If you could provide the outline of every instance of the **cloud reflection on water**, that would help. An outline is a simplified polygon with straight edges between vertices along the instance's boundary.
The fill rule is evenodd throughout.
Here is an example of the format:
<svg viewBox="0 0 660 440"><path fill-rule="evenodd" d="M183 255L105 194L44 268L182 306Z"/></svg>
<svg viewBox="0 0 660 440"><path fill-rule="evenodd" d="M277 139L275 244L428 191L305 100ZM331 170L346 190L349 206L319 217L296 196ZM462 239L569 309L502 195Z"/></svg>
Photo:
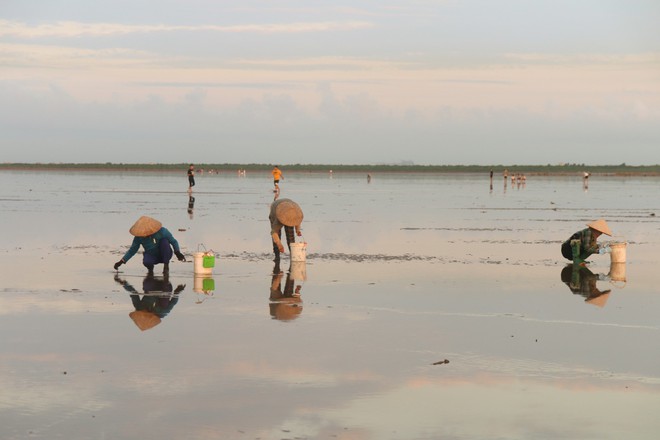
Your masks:
<svg viewBox="0 0 660 440"><path fill-rule="evenodd" d="M528 179L525 190L489 193L488 180L377 176L371 183L338 175L331 179L291 175L282 187L305 207L305 238L310 245L304 280L292 280L288 257L282 258L280 271L273 270L267 214L272 197L270 178L204 177L196 187L193 219L188 212L189 198L178 176L87 176L88 189L77 188L71 176L38 176L50 184L47 191L37 186L28 198L21 188L33 175L0 175L6 235L0 255L3 288L0 301L2 339L0 369L0 432L7 438L20 438L31 431L32 437L107 438L392 438L483 437L528 438L621 438L623 431L642 439L655 437L658 426L652 409L659 396L658 357L653 349L659 340L656 262L657 220L625 216L622 209L640 210L657 195L655 186L642 181L641 193L629 194L617 183L592 180L588 194L568 179ZM198 292L188 288L177 293L178 300L161 324L141 333L126 315L135 309L132 298L154 290L143 285L146 271L140 264L127 264L117 276L134 287L130 293L116 282L112 264L125 249L126 230L142 211L168 220L187 254L203 242L221 254L214 272L213 300L199 303ZM606 308L588 307L574 297L560 276L565 264L558 251L560 241L585 219L604 212L633 241L624 290L605 280L596 280L599 291L611 290ZM170 298L178 285L195 286L192 263L173 262L168 282L156 289ZM304 310L288 321L272 319L271 304L284 300L299 307L304 298ZM595 275L613 274L607 256L595 256L588 269ZM619 190L622 207L611 207L611 196ZM162 192L134 191L158 185ZM431 365L446 358L449 364Z"/></svg>

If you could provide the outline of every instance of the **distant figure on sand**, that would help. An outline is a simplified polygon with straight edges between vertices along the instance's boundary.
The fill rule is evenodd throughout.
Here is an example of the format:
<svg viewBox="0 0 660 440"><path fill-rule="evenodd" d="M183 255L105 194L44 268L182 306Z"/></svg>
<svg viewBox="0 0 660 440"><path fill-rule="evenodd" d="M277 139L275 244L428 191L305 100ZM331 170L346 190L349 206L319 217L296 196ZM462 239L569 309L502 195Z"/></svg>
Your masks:
<svg viewBox="0 0 660 440"><path fill-rule="evenodd" d="M597 242L598 237L603 233L611 237L612 233L605 220L600 219L587 224L588 228L579 231L572 235L569 239L562 243L561 250L562 255L567 259L573 261L574 264L579 264L584 265L587 258L591 255L600 251L600 247Z"/></svg>
<svg viewBox="0 0 660 440"><path fill-rule="evenodd" d="M588 172L583 172L583 186L585 190L588 189L588 180L590 176L590 173Z"/></svg>
<svg viewBox="0 0 660 440"><path fill-rule="evenodd" d="M137 252L141 245L144 249L143 258L143 265L147 268L149 273L153 273L154 265L163 263L163 274L169 273L169 263L174 252L179 261L186 261L185 257L180 251L178 242L167 229L163 227L159 221L147 216L141 216L129 230L130 234L134 236L132 245L120 260L114 264L114 269L118 270L121 265L127 263Z"/></svg>
<svg viewBox="0 0 660 440"><path fill-rule="evenodd" d="M187 172L189 184L189 191L192 191L192 187L195 186L195 177L194 179L195 171L194 166L195 165L191 164L190 165Z"/></svg>
<svg viewBox="0 0 660 440"><path fill-rule="evenodd" d="M274 191L279 191L279 182L282 178L283 180L282 172L277 165L273 167L272 173L274 181Z"/></svg>
<svg viewBox="0 0 660 440"><path fill-rule="evenodd" d="M367 182L370 183L371 181L371 174L367 174Z"/></svg>
<svg viewBox="0 0 660 440"><path fill-rule="evenodd" d="M281 239L281 230L284 226L289 252L291 244L295 242L295 235L302 236L301 223L303 219L303 213L299 205L295 202L285 198L276 200L271 204L269 218L271 225L271 234L275 259L276 260L280 258L280 253L285 251Z"/></svg>

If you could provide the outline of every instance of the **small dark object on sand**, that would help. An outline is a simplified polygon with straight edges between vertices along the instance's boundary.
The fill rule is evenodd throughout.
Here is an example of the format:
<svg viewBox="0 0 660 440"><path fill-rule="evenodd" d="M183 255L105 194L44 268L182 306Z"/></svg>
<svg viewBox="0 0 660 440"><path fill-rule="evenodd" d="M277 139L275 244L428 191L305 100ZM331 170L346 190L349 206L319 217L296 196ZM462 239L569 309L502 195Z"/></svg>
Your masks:
<svg viewBox="0 0 660 440"><path fill-rule="evenodd" d="M444 360L435 362L431 365L435 365L448 364L449 362L449 360L445 359Z"/></svg>

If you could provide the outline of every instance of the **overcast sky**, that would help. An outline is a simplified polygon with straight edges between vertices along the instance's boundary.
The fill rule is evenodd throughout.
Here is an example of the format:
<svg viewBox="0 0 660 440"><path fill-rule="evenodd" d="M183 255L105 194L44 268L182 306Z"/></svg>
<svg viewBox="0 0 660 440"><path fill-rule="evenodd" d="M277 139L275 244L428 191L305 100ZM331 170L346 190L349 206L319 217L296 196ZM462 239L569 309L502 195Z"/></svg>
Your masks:
<svg viewBox="0 0 660 440"><path fill-rule="evenodd" d="M417 164L553 164L565 162L595 164L660 164L660 1L654 0L451 0L296 1L146 0L1 0L0 5L0 162L157 162L378 164L411 161Z"/></svg>

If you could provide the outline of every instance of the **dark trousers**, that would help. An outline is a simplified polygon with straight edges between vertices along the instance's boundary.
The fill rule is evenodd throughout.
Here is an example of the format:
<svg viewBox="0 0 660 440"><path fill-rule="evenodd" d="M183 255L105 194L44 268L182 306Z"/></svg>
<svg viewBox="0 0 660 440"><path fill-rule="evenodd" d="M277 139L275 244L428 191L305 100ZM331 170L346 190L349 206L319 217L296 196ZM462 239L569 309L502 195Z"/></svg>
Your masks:
<svg viewBox="0 0 660 440"><path fill-rule="evenodd" d="M155 264L164 263L168 265L173 255L173 251L170 243L167 239L163 238L158 244L158 255L153 255L145 252L143 256L143 265L148 269L152 270Z"/></svg>
<svg viewBox="0 0 660 440"><path fill-rule="evenodd" d="M285 233L287 244L290 252L290 244L295 242L295 238L294 227L288 226L284 226ZM273 250L276 258L279 258L280 254L280 252L275 242L273 240ZM281 231L282 230L278 231L278 235L279 236L281 241Z"/></svg>

